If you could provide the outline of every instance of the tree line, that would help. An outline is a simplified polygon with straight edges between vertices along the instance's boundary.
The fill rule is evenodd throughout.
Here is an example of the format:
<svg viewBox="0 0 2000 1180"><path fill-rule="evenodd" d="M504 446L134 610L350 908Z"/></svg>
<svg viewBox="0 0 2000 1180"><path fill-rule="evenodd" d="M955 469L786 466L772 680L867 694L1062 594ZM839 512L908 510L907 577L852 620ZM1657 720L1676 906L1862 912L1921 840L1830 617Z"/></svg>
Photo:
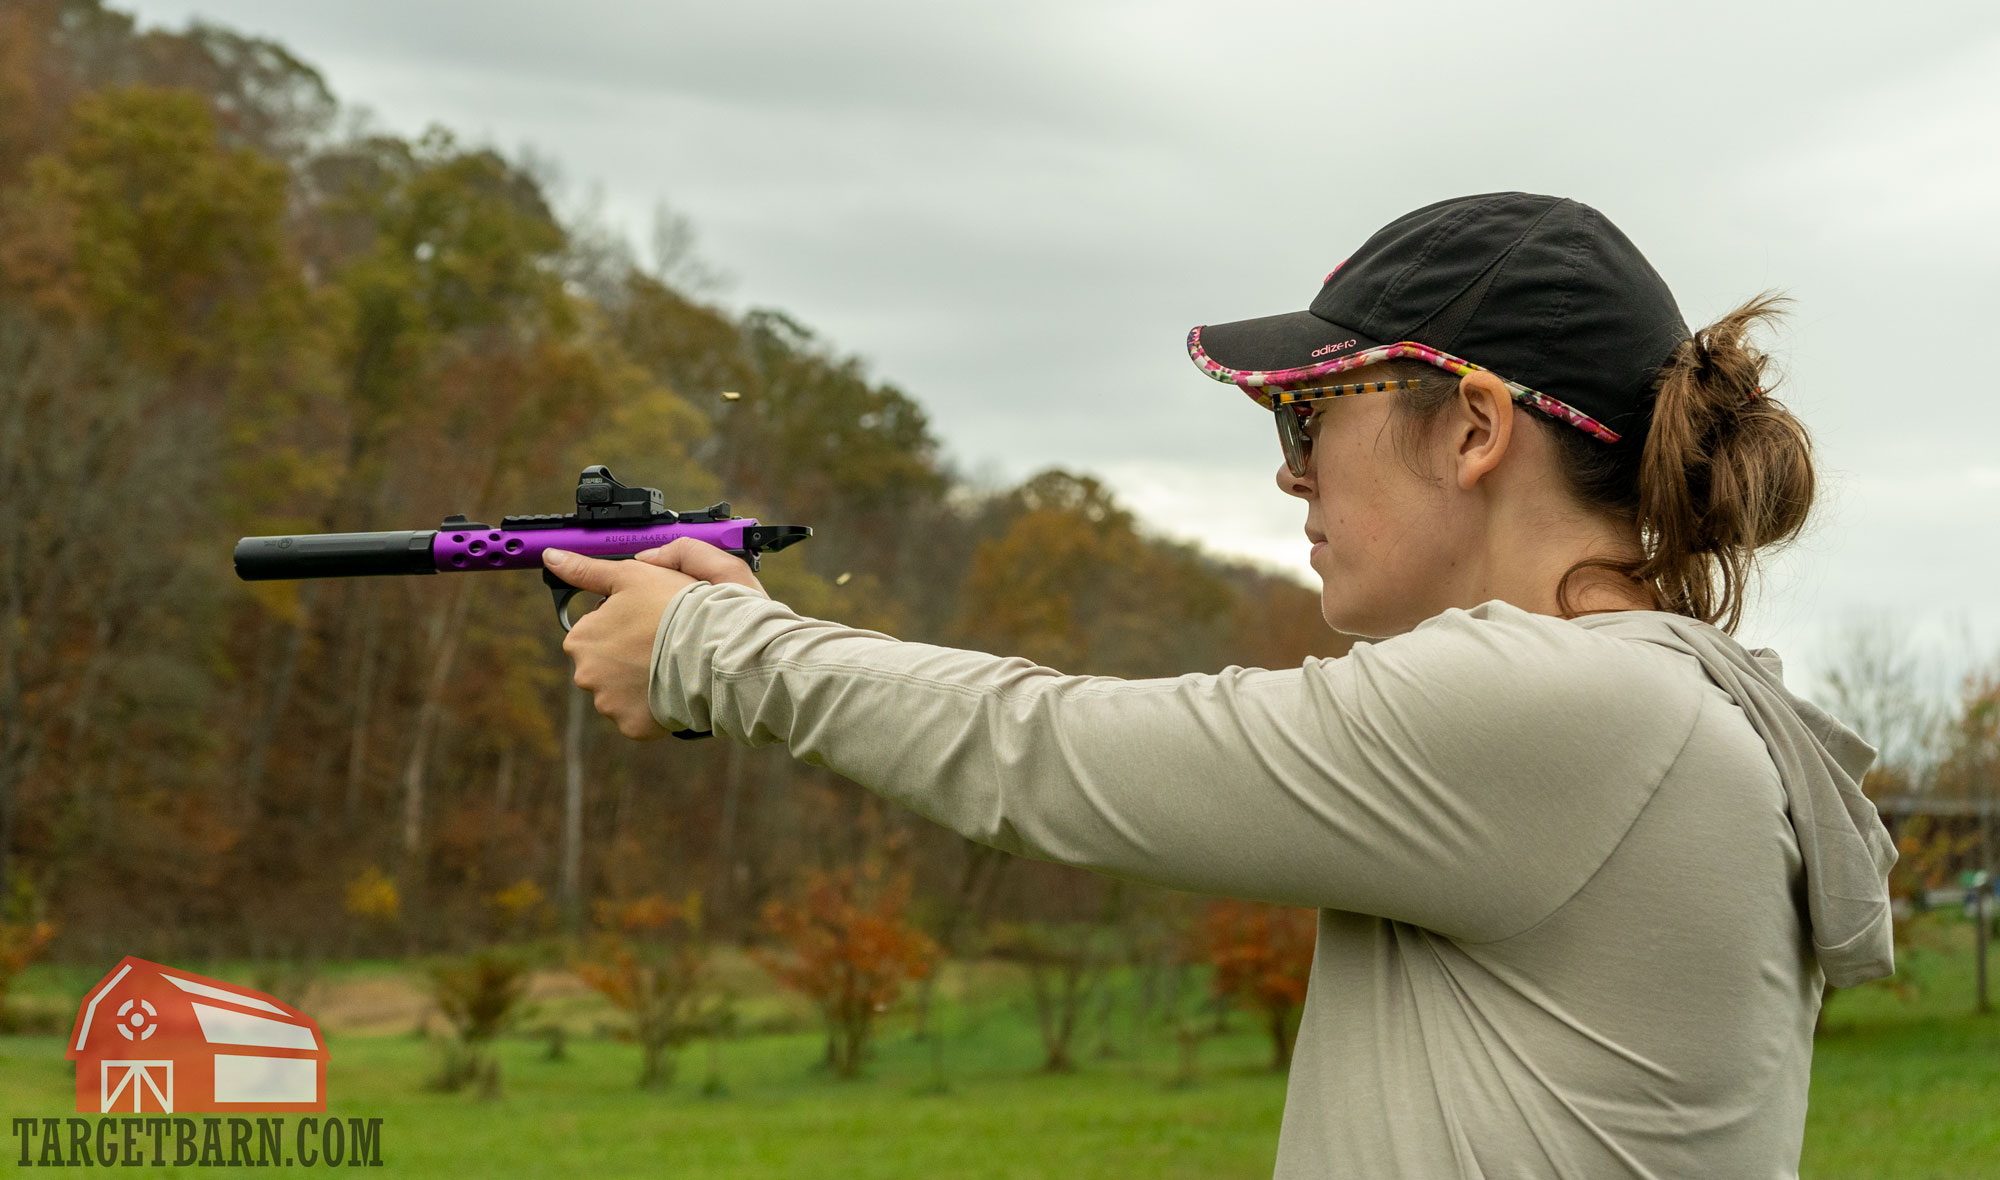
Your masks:
<svg viewBox="0 0 2000 1180"><path fill-rule="evenodd" d="M1086 473L1048 469L1009 489L978 489L943 451L920 402L778 309L726 312L611 232L555 212L543 170L437 128L407 139L357 123L313 68L280 45L210 25L150 32L98 0L11 0L0 13L0 595L0 889L9 941L67 958L306 957L461 950L544 929L584 931L597 908L698 895L708 929L754 942L760 913L807 878L879 861L912 880L911 912L949 951L994 921L1062 923L1133 908L1130 887L981 849L776 748L622 740L573 685L538 577L238 582L227 557L237 536L432 527L443 518L567 510L577 471L595 462L685 508L727 499L738 514L813 525L817 536L764 565L770 593L804 613L917 640L1023 656L1077 673L1148 678L1341 654L1313 589L1142 530L1110 489Z"/></svg>

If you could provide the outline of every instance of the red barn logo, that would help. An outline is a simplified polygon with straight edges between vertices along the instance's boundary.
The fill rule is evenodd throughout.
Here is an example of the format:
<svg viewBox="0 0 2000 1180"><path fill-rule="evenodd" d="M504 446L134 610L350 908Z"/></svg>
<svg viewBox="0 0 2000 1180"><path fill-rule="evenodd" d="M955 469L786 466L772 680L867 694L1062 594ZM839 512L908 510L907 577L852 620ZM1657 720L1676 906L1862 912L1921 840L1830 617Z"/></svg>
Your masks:
<svg viewBox="0 0 2000 1180"><path fill-rule="evenodd" d="M161 1114L181 1112L316 1112L325 1110L325 1074L328 1052L316 1021L263 993L127 956L82 1000L66 1056L76 1062L77 1112L84 1114Z"/></svg>

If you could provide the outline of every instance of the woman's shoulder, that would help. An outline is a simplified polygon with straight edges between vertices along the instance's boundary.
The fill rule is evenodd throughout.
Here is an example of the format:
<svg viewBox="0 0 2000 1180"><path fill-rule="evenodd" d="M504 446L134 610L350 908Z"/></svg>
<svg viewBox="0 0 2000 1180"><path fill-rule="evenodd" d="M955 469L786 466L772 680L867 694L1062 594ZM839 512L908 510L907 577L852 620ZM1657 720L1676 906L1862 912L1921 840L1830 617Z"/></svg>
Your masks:
<svg viewBox="0 0 2000 1180"><path fill-rule="evenodd" d="M1424 830L1465 830L1461 856L1489 885L1491 905L1450 932L1481 942L1510 935L1542 919L1581 887L1612 852L1684 756L1703 711L1703 689L1695 677L1637 644L1495 601L1443 613L1396 637L1356 644L1347 655L1308 666L1308 690L1326 693L1324 716L1334 748L1367 752L1408 785L1392 810L1420 816Z"/></svg>
<svg viewBox="0 0 2000 1180"><path fill-rule="evenodd" d="M1663 648L1656 640L1666 632L1659 611L1625 611L1569 619L1528 611L1498 598L1467 608L1451 608L1427 619L1405 635L1355 644L1355 652L1371 647L1381 654L1428 660L1449 660L1470 670L1482 668L1524 682L1538 672L1563 685L1623 686L1653 692L1698 692L1705 679L1698 662Z"/></svg>
<svg viewBox="0 0 2000 1180"><path fill-rule="evenodd" d="M1698 663L1654 643L1636 642L1622 632L1531 612L1497 599L1468 608L1451 608L1397 637L1355 643L1340 677L1354 694L1420 700L1439 717L1508 728L1542 749L1582 746L1622 752L1652 765L1672 757L1693 726L1709 684Z"/></svg>

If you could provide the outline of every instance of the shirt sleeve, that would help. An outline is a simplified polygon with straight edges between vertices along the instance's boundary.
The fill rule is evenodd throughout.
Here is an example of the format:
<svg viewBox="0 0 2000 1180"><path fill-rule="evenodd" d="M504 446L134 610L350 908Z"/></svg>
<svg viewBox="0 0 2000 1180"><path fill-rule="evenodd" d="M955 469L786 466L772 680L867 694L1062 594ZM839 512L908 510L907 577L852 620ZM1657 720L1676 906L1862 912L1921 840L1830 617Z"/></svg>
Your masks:
<svg viewBox="0 0 2000 1180"><path fill-rule="evenodd" d="M654 719L670 729L704 729L753 746L783 742L800 761L823 766L974 840L1014 853L1185 891L1379 915L1476 942L1508 937L1540 921L1579 890L1622 838L1692 732L1699 702L1695 687L1631 644L1496 602L1441 614L1406 634L1282 671L1232 666L1218 673L1140 680L1064 674L1023 659L917 643L801 615L744 587L695 583L671 601L655 637L649 697Z"/></svg>

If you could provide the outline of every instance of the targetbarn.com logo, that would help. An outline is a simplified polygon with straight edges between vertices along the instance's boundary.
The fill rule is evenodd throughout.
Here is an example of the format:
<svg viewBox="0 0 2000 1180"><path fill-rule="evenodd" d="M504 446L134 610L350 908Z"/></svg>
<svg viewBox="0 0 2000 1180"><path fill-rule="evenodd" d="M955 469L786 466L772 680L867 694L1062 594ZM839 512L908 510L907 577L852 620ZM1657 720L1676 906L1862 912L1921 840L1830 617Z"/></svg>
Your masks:
<svg viewBox="0 0 2000 1180"><path fill-rule="evenodd" d="M76 1110L83 1114L170 1114L178 1112L317 1112L325 1110L326 1045L316 1022L298 1010L260 992L128 956L82 999L67 1055L76 1062Z"/></svg>
<svg viewBox="0 0 2000 1180"><path fill-rule="evenodd" d="M316 1020L263 992L128 956L82 997L65 1056L75 1062L75 1110L88 1118L13 1118L22 1166L381 1166L381 1119L300 1117L289 1121L275 1114L318 1115L326 1110L327 1046ZM192 1111L233 1117L187 1117Z"/></svg>

